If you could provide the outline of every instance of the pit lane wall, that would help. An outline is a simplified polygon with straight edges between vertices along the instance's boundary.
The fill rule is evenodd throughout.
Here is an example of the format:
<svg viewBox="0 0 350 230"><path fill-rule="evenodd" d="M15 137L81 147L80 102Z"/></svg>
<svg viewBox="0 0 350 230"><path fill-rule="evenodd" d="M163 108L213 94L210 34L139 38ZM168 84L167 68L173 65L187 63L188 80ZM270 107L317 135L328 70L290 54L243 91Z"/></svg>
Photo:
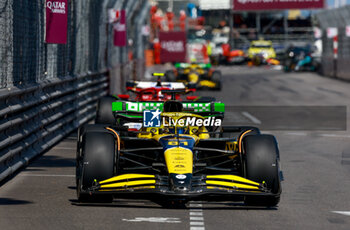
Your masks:
<svg viewBox="0 0 350 230"><path fill-rule="evenodd" d="M322 42L323 46L322 59L322 68L321 70L323 75L334 78L338 78L346 80L350 80L350 34L346 35L346 30L347 26L350 26L350 6L344 6L337 9L327 10L322 11L316 14L316 20L317 26L321 29L322 33ZM331 33L335 31L331 28L337 28L337 37L335 41L334 34ZM335 57L335 49L333 48L337 48L337 54ZM334 44L337 42L337 45Z"/></svg>
<svg viewBox="0 0 350 230"><path fill-rule="evenodd" d="M109 92L118 91L118 84L128 79L131 69L127 54L133 47L113 47L113 24L109 24L107 10L111 8L128 10L128 24L142 26L145 21L145 12L144 8L148 6L148 0L82 0L68 1L68 36L67 45L45 44L45 1L39 0L0 0L0 168L0 182L29 162L32 158L41 154L53 146L68 134L83 124L93 119L95 115L97 100ZM137 53L136 57L143 57L143 38L140 32L136 34L136 26L129 26L128 31L128 37L136 40ZM138 15L142 11L143 18ZM142 58L136 62L142 63Z"/></svg>

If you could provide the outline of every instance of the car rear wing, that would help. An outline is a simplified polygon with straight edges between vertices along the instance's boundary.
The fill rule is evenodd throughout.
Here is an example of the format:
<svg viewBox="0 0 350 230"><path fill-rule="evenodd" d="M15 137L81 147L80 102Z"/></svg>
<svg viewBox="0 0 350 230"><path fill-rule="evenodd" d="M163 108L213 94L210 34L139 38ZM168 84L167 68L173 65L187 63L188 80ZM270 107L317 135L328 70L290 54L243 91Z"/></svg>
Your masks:
<svg viewBox="0 0 350 230"><path fill-rule="evenodd" d="M128 81L126 84L126 86L127 90L131 90L135 88L140 89L145 89L150 88L157 87L157 82L145 81ZM183 83L184 82L161 82L161 87L163 87L176 90L181 89L183 89L190 88Z"/></svg>
<svg viewBox="0 0 350 230"><path fill-rule="evenodd" d="M159 109L162 113L164 106L164 102L133 102L121 101L117 101L112 103L112 111L117 115L125 117L134 118L142 118L144 110L155 110ZM184 112L194 113L200 115L204 117L215 116L219 116L223 117L225 110L225 104L218 102L182 102Z"/></svg>

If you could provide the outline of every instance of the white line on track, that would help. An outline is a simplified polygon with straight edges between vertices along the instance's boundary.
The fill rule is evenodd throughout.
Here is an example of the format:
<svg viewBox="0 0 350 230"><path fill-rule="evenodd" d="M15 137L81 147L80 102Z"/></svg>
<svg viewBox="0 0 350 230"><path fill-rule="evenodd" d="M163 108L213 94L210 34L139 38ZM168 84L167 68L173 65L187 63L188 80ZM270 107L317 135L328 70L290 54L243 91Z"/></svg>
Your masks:
<svg viewBox="0 0 350 230"><path fill-rule="evenodd" d="M190 216L203 216L203 214L201 210L198 212L196 209L195 213L193 210L190 210Z"/></svg>
<svg viewBox="0 0 350 230"><path fill-rule="evenodd" d="M190 216L190 220L199 221L204 221L204 218L201 216Z"/></svg>
<svg viewBox="0 0 350 230"><path fill-rule="evenodd" d="M350 211L332 211L332 213L340 214L343 215L350 216Z"/></svg>
<svg viewBox="0 0 350 230"><path fill-rule="evenodd" d="M192 203L191 202L189 206L192 207L202 207L202 204Z"/></svg>
<svg viewBox="0 0 350 230"><path fill-rule="evenodd" d="M75 175L71 175L55 174L32 174L22 173L17 176L20 176L35 177L75 177Z"/></svg>
<svg viewBox="0 0 350 230"><path fill-rule="evenodd" d="M181 220L179 218L163 217L137 217L133 219L122 219L122 221L133 222L143 222L160 223L181 223Z"/></svg>
<svg viewBox="0 0 350 230"><path fill-rule="evenodd" d="M259 119L252 115L248 112L245 111L240 113L247 118L255 124L260 124L262 123Z"/></svg>
<svg viewBox="0 0 350 230"><path fill-rule="evenodd" d="M287 135L302 136L307 136L307 133L301 132L289 132L285 134Z"/></svg>
<svg viewBox="0 0 350 230"><path fill-rule="evenodd" d="M318 136L327 137L337 137L346 138L350 138L350 135L345 135L331 134L321 134Z"/></svg>
<svg viewBox="0 0 350 230"><path fill-rule="evenodd" d="M52 148L55 150L76 150L76 147L56 147Z"/></svg>
<svg viewBox="0 0 350 230"><path fill-rule="evenodd" d="M204 223L204 219L203 215L202 204L200 203L191 203L189 204L190 210L189 214L190 216L190 230L205 230Z"/></svg>
<svg viewBox="0 0 350 230"><path fill-rule="evenodd" d="M343 134L345 135L337 134L313 134L313 136L317 137L321 137L338 138L350 138L350 135ZM286 132L288 133L284 133L284 135L297 136L307 136L312 134L308 134L304 132Z"/></svg>
<svg viewBox="0 0 350 230"><path fill-rule="evenodd" d="M200 221L196 222L192 222L191 220L190 225L197 225L201 226L204 225L204 222L198 222Z"/></svg>

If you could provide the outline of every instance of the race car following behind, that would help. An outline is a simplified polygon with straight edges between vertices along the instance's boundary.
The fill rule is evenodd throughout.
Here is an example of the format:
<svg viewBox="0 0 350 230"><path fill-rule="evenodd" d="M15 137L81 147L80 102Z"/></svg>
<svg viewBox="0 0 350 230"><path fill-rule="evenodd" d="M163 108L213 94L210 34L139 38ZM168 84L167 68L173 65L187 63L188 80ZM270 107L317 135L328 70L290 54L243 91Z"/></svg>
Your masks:
<svg viewBox="0 0 350 230"><path fill-rule="evenodd" d="M167 81L173 82L177 81L178 82L183 82L195 85L197 89L206 89L221 90L221 71L213 69L211 64L195 63L176 63L174 70L169 70L165 73Z"/></svg>
<svg viewBox="0 0 350 230"><path fill-rule="evenodd" d="M285 54L284 65L284 70L285 72L296 71L316 71L319 67L319 62L316 61L317 59L313 57L313 51L312 47L308 45L302 46L293 46L295 45L288 47Z"/></svg>
<svg viewBox="0 0 350 230"><path fill-rule="evenodd" d="M77 195L80 202L111 202L113 198L138 197L161 200L171 200L185 203L191 200L243 200L246 205L261 206L276 206L280 199L281 190L279 162L279 151L275 137L271 135L261 134L258 128L250 127L228 127L222 126L225 108L223 103L187 103L172 100L155 104L148 104L144 102L126 102L121 101L113 103L113 111L116 118L128 119L142 122L142 128L135 132L128 132L126 127L115 124L86 125L80 129L78 138L76 179L77 183Z"/></svg>
<svg viewBox="0 0 350 230"><path fill-rule="evenodd" d="M271 41L261 40L255 40L257 41L252 41L248 50L248 57L250 61L251 65L258 65L256 66L267 64L275 64L276 62L276 53Z"/></svg>
<svg viewBox="0 0 350 230"><path fill-rule="evenodd" d="M104 123L113 123L115 120L112 110L112 103L116 101L129 101L152 102L166 101L172 99L182 101L205 102L209 102L217 100L213 97L207 96L196 96L192 94L196 91L194 86L190 84L185 85L183 82L164 82L160 79L165 75L162 73L155 73L152 75L157 77L157 82L143 81L128 81L126 84L126 90L133 93L136 96L132 97L128 94L122 94L111 96L106 96L99 99L97 105L97 109L95 123L99 124ZM183 95L188 95L186 97Z"/></svg>

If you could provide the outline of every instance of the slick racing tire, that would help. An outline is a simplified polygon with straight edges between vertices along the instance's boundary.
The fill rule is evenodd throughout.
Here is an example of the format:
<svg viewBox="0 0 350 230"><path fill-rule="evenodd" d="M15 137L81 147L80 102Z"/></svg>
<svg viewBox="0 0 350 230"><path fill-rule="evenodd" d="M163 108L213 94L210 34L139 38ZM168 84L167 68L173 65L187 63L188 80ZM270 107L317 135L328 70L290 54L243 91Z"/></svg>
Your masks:
<svg viewBox="0 0 350 230"><path fill-rule="evenodd" d="M215 97L205 96L201 96L195 101L198 102L215 102L216 100L216 98Z"/></svg>
<svg viewBox="0 0 350 230"><path fill-rule="evenodd" d="M176 82L176 77L174 72L172 71L166 71L165 73L166 81L169 82Z"/></svg>
<svg viewBox="0 0 350 230"><path fill-rule="evenodd" d="M278 162L279 164L279 154L276 140L274 136L270 135L252 135L244 137L243 141L245 168L245 173L246 178L259 183L266 183L267 188L275 195L269 196L245 196L245 204L251 206L264 206L271 207L275 206L279 203L281 190L281 185L280 180Z"/></svg>
<svg viewBox="0 0 350 230"><path fill-rule="evenodd" d="M112 103L116 101L116 100L114 97L110 96L107 96L100 98L98 102L97 109L95 124L105 124L114 125L116 124L116 120L113 114L112 107Z"/></svg>
<svg viewBox="0 0 350 230"><path fill-rule="evenodd" d="M292 61L290 60L286 60L284 66L284 71L287 72L291 72L292 68L291 70L292 66Z"/></svg>
<svg viewBox="0 0 350 230"><path fill-rule="evenodd" d="M211 77L211 80L216 83L216 85L215 89L220 90L221 90L221 72L219 71L214 71Z"/></svg>
<svg viewBox="0 0 350 230"><path fill-rule="evenodd" d="M101 181L113 177L114 173L115 155L115 137L110 133L106 130L105 132L86 132L83 134L82 141L78 150L77 157L77 168L76 172L77 186L77 197L80 202L113 202L113 195L91 195L85 191L93 185L94 180Z"/></svg>

